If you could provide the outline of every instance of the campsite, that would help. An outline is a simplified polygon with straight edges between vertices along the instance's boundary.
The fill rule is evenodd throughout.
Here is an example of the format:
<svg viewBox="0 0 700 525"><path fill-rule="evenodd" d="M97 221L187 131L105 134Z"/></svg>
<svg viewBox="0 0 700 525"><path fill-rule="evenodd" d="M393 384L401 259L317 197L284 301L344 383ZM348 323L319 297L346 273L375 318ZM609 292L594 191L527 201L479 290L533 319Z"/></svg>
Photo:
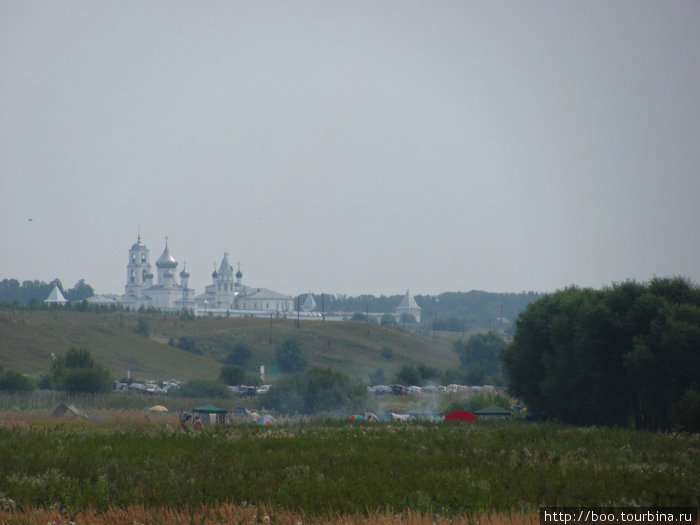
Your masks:
<svg viewBox="0 0 700 525"><path fill-rule="evenodd" d="M191 407L212 415L212 423L199 432L185 431L179 425L177 407L167 411L95 409L76 408L54 416L51 410L4 411L0 428L0 450L4 474L0 479L0 522L11 522L24 516L48 516L43 523L77 515L132 516L139 522L179 522L219 515L249 516L253 523L265 523L264 516L285 523L329 521L379 523L387 514L418 523L448 520L466 523L469 516L491 515L495 523L536 523L538 505L545 501L563 505L600 505L689 506L700 500L700 435L644 433L614 428L575 428L556 424L483 418L470 421L438 422L413 417L406 421L367 417L332 419L302 417L275 419L273 424L253 424L244 409L242 424L212 424L222 416L221 407L201 403Z"/></svg>

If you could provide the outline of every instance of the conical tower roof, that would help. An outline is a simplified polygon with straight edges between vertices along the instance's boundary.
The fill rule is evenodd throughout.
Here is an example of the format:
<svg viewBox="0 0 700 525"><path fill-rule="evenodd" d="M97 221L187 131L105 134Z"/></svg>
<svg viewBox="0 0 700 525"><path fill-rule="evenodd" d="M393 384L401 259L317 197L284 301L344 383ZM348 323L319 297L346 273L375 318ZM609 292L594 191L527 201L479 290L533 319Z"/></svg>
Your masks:
<svg viewBox="0 0 700 525"><path fill-rule="evenodd" d="M67 302L67 301L60 290L57 285L55 285L47 298L44 302L49 303L58 303L63 304Z"/></svg>
<svg viewBox="0 0 700 525"><path fill-rule="evenodd" d="M402 309L420 309L412 295L410 294L410 290L407 290L406 294L405 294L397 308Z"/></svg>

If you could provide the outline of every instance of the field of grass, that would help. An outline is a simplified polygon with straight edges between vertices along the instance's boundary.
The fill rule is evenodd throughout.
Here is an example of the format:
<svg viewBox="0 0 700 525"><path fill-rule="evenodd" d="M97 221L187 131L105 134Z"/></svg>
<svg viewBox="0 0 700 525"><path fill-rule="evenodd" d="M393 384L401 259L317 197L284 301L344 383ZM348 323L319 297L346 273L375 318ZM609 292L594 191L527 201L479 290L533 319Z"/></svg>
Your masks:
<svg viewBox="0 0 700 525"><path fill-rule="evenodd" d="M401 365L423 363L441 370L458 366L459 362L450 343L437 338L424 338L396 328L358 322L336 322L302 321L298 326L295 319L282 319L204 317L188 320L172 314L141 314L120 312L100 313L56 309L33 311L0 311L0 366L30 375L37 375L49 372L51 353L63 354L73 346L87 348L96 360L104 365L117 377L124 377L129 366L136 378L157 380L207 378L217 377L222 361L237 342L244 342L253 349L252 366L275 363L275 348L285 339L291 337L299 340L311 366L322 366L334 368L365 381L369 373L381 367L389 379ZM183 334L192 337L203 354L198 355L167 345L170 339L177 341ZM140 315L145 319L149 328L149 338L134 333ZM381 356L384 348L391 349L393 356L389 359Z"/></svg>
<svg viewBox="0 0 700 525"><path fill-rule="evenodd" d="M318 521L345 516L390 522L397 513L406 522L420 523L495 513L496 523L510 523L508 515L534 517L539 506L697 506L700 496L700 435L644 433L619 429L579 428L520 422L478 422L474 424L439 424L351 423L346 421L300 420L269 426L242 424L210 427L197 434L180 430L175 414L153 415L148 422L141 417L57 422L40 413L12 412L3 414L0 430L0 508L5 509L0 521L11 522L33 508L35 513L53 511L69 517L81 512L141 512L155 515L171 512L194 517L219 512L250 512L261 513L277 517L276 522Z"/></svg>

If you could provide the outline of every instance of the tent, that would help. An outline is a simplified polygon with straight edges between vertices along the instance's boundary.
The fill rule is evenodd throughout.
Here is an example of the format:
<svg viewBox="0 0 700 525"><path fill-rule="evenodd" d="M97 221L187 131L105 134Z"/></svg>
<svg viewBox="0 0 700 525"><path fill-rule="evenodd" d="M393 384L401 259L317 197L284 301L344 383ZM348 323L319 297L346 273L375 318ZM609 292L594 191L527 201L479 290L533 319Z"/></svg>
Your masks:
<svg viewBox="0 0 700 525"><path fill-rule="evenodd" d="M364 421L366 417L360 414L351 414L348 419L351 421Z"/></svg>
<svg viewBox="0 0 700 525"><path fill-rule="evenodd" d="M492 405L476 412L477 416L481 418L504 419L511 419L512 415L510 411L494 405Z"/></svg>
<svg viewBox="0 0 700 525"><path fill-rule="evenodd" d="M471 412L466 410L458 410L460 409L445 414L445 421L462 421L469 422L477 420L478 416Z"/></svg>
<svg viewBox="0 0 700 525"><path fill-rule="evenodd" d="M263 425L269 424L273 424L274 423L274 419L271 415L266 415L258 419L257 423Z"/></svg>
<svg viewBox="0 0 700 525"><path fill-rule="evenodd" d="M61 404L52 412L55 417L61 417L66 415L71 416L84 417L84 415L78 408L71 404L71 405Z"/></svg>
<svg viewBox="0 0 700 525"><path fill-rule="evenodd" d="M165 406L161 405L156 405L149 408L149 411L158 412L168 412L168 410Z"/></svg>
<svg viewBox="0 0 700 525"><path fill-rule="evenodd" d="M215 414L217 424L218 423L225 423L226 419L227 410L219 407L211 403L206 404L195 408L192 411L199 414L203 424L209 424L210 420L210 414Z"/></svg>

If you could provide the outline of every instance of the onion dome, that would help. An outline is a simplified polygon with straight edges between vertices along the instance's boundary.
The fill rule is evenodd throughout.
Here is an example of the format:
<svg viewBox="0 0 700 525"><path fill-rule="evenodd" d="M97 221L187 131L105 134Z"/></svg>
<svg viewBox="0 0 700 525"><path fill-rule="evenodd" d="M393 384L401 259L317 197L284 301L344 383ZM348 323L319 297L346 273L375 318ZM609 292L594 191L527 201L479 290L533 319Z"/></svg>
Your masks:
<svg viewBox="0 0 700 525"><path fill-rule="evenodd" d="M141 241L140 235L140 231L139 231L137 239L137 242L132 245L131 250L135 250L144 249L146 248L144 244Z"/></svg>
<svg viewBox="0 0 700 525"><path fill-rule="evenodd" d="M154 274L150 272L149 272L145 274L144 275L144 279L152 279L154 278Z"/></svg>
<svg viewBox="0 0 700 525"><path fill-rule="evenodd" d="M175 269L177 266L177 262L170 252L166 240L166 245L164 250L162 254L156 262L156 266L161 269Z"/></svg>
<svg viewBox="0 0 700 525"><path fill-rule="evenodd" d="M184 279L190 277L190 273L185 269L183 269L180 273L180 278Z"/></svg>
<svg viewBox="0 0 700 525"><path fill-rule="evenodd" d="M235 275L236 275L237 280L238 279L240 279L244 276L243 275L239 268Z"/></svg>

